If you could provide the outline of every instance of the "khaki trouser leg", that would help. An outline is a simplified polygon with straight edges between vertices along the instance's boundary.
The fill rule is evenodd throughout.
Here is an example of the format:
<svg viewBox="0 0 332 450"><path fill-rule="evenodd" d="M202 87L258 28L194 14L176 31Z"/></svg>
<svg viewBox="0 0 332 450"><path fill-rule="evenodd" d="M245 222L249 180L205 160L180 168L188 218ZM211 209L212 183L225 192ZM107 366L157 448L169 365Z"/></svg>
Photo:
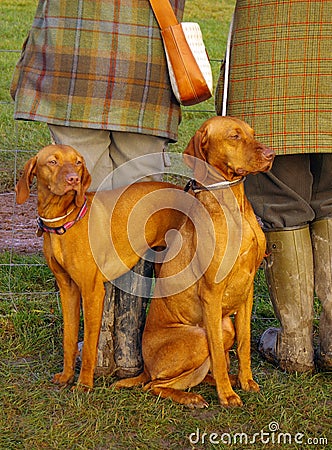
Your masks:
<svg viewBox="0 0 332 450"><path fill-rule="evenodd" d="M48 124L53 142L59 144L70 145L80 152L84 158L92 179L89 191L104 190L109 190L130 184L139 181L161 181L165 168L168 163L165 153L168 143L168 139L154 136L123 132L113 132L106 130L102 130L61 126Z"/></svg>

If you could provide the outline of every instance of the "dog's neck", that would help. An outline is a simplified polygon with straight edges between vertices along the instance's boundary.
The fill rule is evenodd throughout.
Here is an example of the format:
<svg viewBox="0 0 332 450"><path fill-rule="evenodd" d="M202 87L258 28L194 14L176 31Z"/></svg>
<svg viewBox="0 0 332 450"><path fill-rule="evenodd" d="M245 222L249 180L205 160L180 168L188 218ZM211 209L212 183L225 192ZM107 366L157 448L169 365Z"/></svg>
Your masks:
<svg viewBox="0 0 332 450"><path fill-rule="evenodd" d="M190 179L185 188L186 192L190 190L190 189L196 194L203 191L209 191L214 190L225 189L233 187L239 184L244 182L245 178L246 177L242 177L242 178L236 180L230 181L224 179L220 181L210 184L202 184L198 183L195 179Z"/></svg>
<svg viewBox="0 0 332 450"><path fill-rule="evenodd" d="M71 209L65 214L64 215L52 218L53 219L46 218L40 215L39 218L44 222L50 223L54 223L64 219L66 218L74 211L75 207L74 205L72 209Z"/></svg>
<svg viewBox="0 0 332 450"><path fill-rule="evenodd" d="M46 222L50 221L52 223L57 221L55 219L61 220L68 217L71 213L75 213L80 208L75 205L75 198L76 194L74 191L70 191L61 196L57 195L48 190L44 189L38 191L38 215Z"/></svg>

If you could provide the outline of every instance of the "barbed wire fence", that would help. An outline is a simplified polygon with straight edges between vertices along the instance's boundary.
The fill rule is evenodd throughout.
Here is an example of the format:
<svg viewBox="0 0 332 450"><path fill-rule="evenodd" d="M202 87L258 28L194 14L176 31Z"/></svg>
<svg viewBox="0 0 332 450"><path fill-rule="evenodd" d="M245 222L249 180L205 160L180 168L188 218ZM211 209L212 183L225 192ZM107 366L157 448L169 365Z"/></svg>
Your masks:
<svg viewBox="0 0 332 450"><path fill-rule="evenodd" d="M55 301L60 309L60 301L56 286L53 281L42 254L42 239L35 236L37 209L36 192L32 190L31 198L27 205L16 205L14 187L22 167L22 163L35 154L39 149L34 145L22 145L20 137L20 126L13 118L14 103L9 97L0 101L2 120L9 124L10 135L4 138L3 131L0 146L0 165L1 187L0 196L1 208L2 238L0 242L0 301L10 301L13 308L17 310L16 303L23 299L29 300L36 297ZM196 115L200 116L203 121L216 114L210 103L206 108L205 104L183 108L184 120ZM38 284L35 279L30 283L29 277L36 278L36 268L43 280L48 279L46 284L50 288L45 290L45 282L40 283L41 289L35 289ZM6 54L14 54L18 57L21 50L0 50L1 55L6 57ZM221 65L222 59L212 59L211 63L216 72ZM8 78L1 81L2 86L7 85L5 91L9 92L10 82ZM273 319L269 312L263 319L269 320ZM254 305L253 320L256 316ZM265 297L264 293L258 295ZM5 77L2 72L1 78Z"/></svg>

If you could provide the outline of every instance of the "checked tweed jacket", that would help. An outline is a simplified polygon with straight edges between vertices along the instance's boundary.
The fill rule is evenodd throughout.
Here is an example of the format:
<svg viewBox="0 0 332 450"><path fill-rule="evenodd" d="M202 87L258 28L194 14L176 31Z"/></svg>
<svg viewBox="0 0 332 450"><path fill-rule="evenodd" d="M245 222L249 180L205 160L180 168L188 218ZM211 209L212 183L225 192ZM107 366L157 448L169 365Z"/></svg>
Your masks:
<svg viewBox="0 0 332 450"><path fill-rule="evenodd" d="M11 94L15 101L14 119L35 120L57 125L131 132L147 134L176 140L180 113L180 108L172 93L159 28L148 0L39 0L32 28L25 43L12 80ZM182 19L185 0L170 0L179 20Z"/></svg>
<svg viewBox="0 0 332 450"><path fill-rule="evenodd" d="M249 123L254 129L259 140L272 147L279 154L312 153L332 153L332 0L238 0L236 4L231 50L229 90L227 114L236 116ZM223 88L222 71L216 94L216 112L221 114L222 92Z"/></svg>

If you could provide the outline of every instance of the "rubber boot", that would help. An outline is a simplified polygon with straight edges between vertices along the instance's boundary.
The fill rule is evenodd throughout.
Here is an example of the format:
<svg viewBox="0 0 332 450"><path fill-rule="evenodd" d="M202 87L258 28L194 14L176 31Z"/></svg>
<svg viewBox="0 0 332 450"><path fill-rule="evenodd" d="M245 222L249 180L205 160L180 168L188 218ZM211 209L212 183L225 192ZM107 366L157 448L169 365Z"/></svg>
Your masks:
<svg viewBox="0 0 332 450"><path fill-rule="evenodd" d="M322 310L319 323L319 347L316 356L317 365L320 369L327 370L332 370L332 218L326 218L315 221L311 224L311 231L314 261L314 269L315 291L317 296L321 302Z"/></svg>
<svg viewBox="0 0 332 450"><path fill-rule="evenodd" d="M114 312L114 359L116 367L115 375L121 378L125 378L138 375L143 369L142 346L142 336L145 324L147 304L150 296L153 273L153 262L141 259L132 270L116 280Z"/></svg>
<svg viewBox="0 0 332 450"><path fill-rule="evenodd" d="M273 230L266 232L267 246L267 260L265 270L270 296L276 315L281 324L281 328L270 328L264 332L260 339L259 350L267 360L271 361L287 372L305 372L314 370L313 345L313 261L311 240L309 226L298 228L284 229L279 231Z"/></svg>

